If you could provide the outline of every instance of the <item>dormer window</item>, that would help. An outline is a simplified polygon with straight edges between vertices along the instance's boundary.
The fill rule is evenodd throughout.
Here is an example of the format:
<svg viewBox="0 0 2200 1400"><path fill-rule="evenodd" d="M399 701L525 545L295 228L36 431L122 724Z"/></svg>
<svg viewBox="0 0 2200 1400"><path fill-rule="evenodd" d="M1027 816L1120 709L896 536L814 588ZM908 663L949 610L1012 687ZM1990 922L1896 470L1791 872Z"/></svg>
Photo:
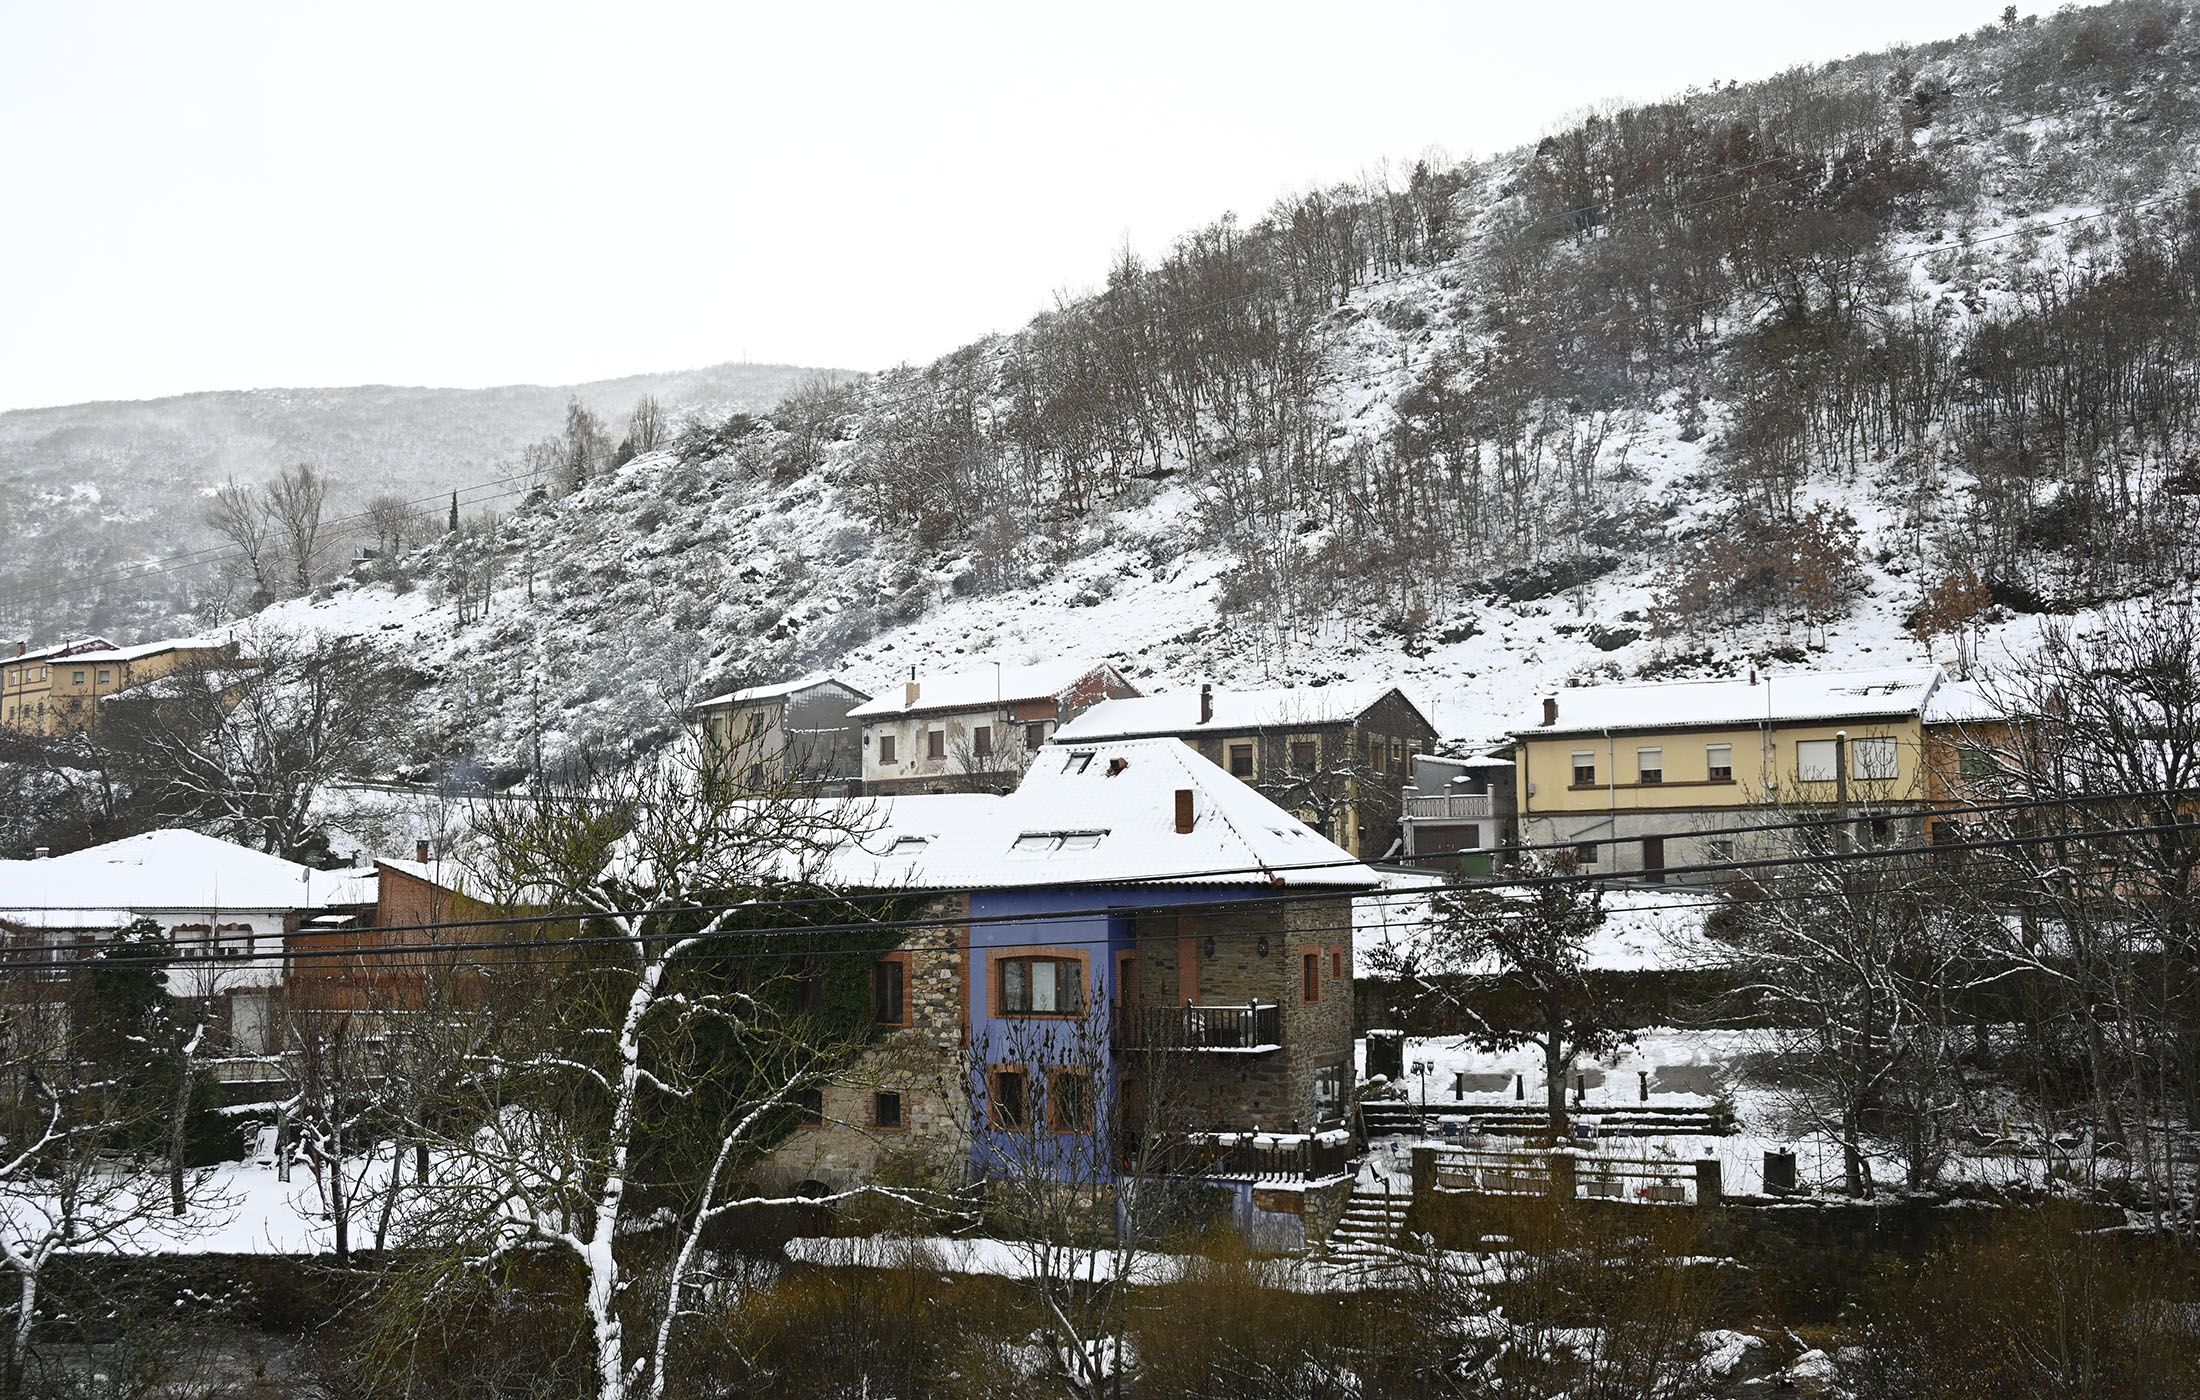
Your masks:
<svg viewBox="0 0 2200 1400"><path fill-rule="evenodd" d="M1088 770L1095 756L1094 750L1076 750L1068 755L1063 772L1067 774L1082 774Z"/></svg>

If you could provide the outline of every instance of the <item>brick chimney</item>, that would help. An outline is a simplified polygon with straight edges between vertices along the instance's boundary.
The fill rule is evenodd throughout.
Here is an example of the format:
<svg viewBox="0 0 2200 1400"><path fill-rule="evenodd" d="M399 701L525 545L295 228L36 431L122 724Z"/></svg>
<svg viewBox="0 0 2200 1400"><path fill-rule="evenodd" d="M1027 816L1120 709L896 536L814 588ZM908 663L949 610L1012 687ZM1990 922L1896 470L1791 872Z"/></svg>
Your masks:
<svg viewBox="0 0 2200 1400"><path fill-rule="evenodd" d="M1175 830L1177 834L1189 834L1193 831L1195 823L1194 790L1186 788L1175 790Z"/></svg>
<svg viewBox="0 0 2200 1400"><path fill-rule="evenodd" d="M1214 713L1212 687L1210 683L1203 683L1200 690L1199 723L1204 725L1212 722Z"/></svg>
<svg viewBox="0 0 2200 1400"><path fill-rule="evenodd" d="M1548 696L1543 699L1543 714L1541 722L1543 726L1555 726L1558 721L1558 700L1556 696Z"/></svg>
<svg viewBox="0 0 2200 1400"><path fill-rule="evenodd" d="M430 842L425 838L416 839L416 851L415 858L418 863L426 864L431 860L431 849Z"/></svg>

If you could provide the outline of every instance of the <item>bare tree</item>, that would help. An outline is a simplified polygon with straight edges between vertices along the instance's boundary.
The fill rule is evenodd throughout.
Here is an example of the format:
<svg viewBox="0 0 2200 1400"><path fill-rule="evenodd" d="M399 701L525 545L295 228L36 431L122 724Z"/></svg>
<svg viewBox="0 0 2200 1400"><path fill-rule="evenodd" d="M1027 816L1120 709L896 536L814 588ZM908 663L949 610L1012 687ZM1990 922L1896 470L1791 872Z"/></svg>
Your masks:
<svg viewBox="0 0 2200 1400"><path fill-rule="evenodd" d="M289 565L291 584L300 594L311 590L319 561L323 512L328 486L327 480L309 464L301 463L280 473L266 488L267 517Z"/></svg>
<svg viewBox="0 0 2200 1400"><path fill-rule="evenodd" d="M629 416L626 443L634 455L643 455L657 450L665 445L668 439L668 426L664 411L654 396L645 395L636 403Z"/></svg>
<svg viewBox="0 0 2200 1400"><path fill-rule="evenodd" d="M401 554L419 535L422 522L420 513L414 505L395 493L382 493L371 499L365 507L366 524L373 531L377 553L387 560Z"/></svg>
<svg viewBox="0 0 2200 1400"><path fill-rule="evenodd" d="M203 518L209 527L238 552L239 559L250 574L256 598L271 597L270 556L273 525L267 505L260 492L231 478L218 487L208 499Z"/></svg>

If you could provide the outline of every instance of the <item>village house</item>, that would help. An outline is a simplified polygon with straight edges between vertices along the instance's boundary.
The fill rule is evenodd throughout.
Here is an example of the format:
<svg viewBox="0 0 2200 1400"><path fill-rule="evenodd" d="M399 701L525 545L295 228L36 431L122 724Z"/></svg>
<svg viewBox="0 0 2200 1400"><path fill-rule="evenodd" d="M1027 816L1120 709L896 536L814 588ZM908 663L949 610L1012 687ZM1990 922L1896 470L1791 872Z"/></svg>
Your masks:
<svg viewBox="0 0 2200 1400"><path fill-rule="evenodd" d="M819 791L860 782L863 777L863 725L850 712L872 697L828 675L812 677L784 683L744 688L698 703L694 712L710 754L724 776L747 790L773 790L790 784Z"/></svg>
<svg viewBox="0 0 2200 1400"><path fill-rule="evenodd" d="M1386 858L1401 852L1403 798L1414 757L1431 749L1437 733L1423 711L1396 686L1347 685L1226 692L1204 684L1197 690L1103 702L1062 727L1054 737L1057 744L1168 736L1182 741L1358 858Z"/></svg>
<svg viewBox="0 0 2200 1400"><path fill-rule="evenodd" d="M1136 696L1139 692L1108 663L1065 661L1026 666L993 665L962 673L912 677L904 684L847 712L862 725L862 776L865 792L879 794L998 790L1013 786L1059 727L1093 706L1110 698Z"/></svg>
<svg viewBox="0 0 2200 1400"><path fill-rule="evenodd" d="M290 939L284 982L284 1002L293 1013L353 1016L370 1040L386 1017L420 1009L434 995L460 1005L479 995L480 964L495 954L455 951L452 945L494 944L515 936L509 920L524 906L492 890L468 862L437 856L424 840L411 859L379 858L356 872L331 872L330 893L318 911L302 919Z"/></svg>
<svg viewBox="0 0 2200 1400"><path fill-rule="evenodd" d="M142 917L156 922L176 950L167 985L172 996L209 1003L220 1044L239 1058L267 1054L278 1048L277 1025L284 983L286 938L302 920L334 899L349 898L354 872L324 872L188 830L162 830L51 858L0 862L0 928L15 951L52 964L28 980L61 993L90 945L111 939Z"/></svg>
<svg viewBox="0 0 2200 1400"><path fill-rule="evenodd" d="M103 639L90 639L22 653L0 665L0 727L24 734L53 737L99 728L101 700L170 676L185 668L235 660L236 643L195 638L167 640L121 648Z"/></svg>
<svg viewBox="0 0 2200 1400"><path fill-rule="evenodd" d="M1107 1181L1138 1134L1160 1131L1185 1147L1182 1169L1225 1188L1241 1221L1258 1221L1263 1237L1320 1235L1302 1221L1336 1211L1345 1197L1353 1063L1350 945L1353 897L1379 883L1373 871L1180 742L1149 739L1048 746L1010 794L907 796L873 803L877 829L849 845L828 879L853 887L933 892L935 914L967 923L927 930L876 960L873 989L880 1040L809 1106L810 1124L772 1154L760 1175L788 1188L823 1193L882 1174L986 1177L1028 1170Z"/></svg>
<svg viewBox="0 0 2200 1400"><path fill-rule="evenodd" d="M1517 803L1514 780L1515 765L1508 751L1461 757L1416 754L1412 759L1409 779L1403 798L1404 864L1460 875L1494 874L1503 849L1516 843Z"/></svg>
<svg viewBox="0 0 2200 1400"><path fill-rule="evenodd" d="M1789 815L1833 817L1845 800L1855 816L1859 840L1909 844L1922 838L1922 814L1934 797L1925 735L1928 706L1944 679L1938 667L1926 665L1884 670L1749 675L1739 679L1583 687L1546 697L1535 720L1515 731L1520 839L1526 846L1568 853L1585 870L1660 880L1668 868L1716 864L1771 852L1773 836L1734 829L1770 825Z"/></svg>

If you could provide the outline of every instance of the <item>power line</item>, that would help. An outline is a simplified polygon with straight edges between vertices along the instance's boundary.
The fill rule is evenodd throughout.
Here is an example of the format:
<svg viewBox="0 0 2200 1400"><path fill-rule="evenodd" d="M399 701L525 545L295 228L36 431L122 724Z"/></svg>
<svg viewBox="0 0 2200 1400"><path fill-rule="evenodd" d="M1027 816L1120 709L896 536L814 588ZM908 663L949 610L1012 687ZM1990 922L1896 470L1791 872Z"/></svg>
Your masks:
<svg viewBox="0 0 2200 1400"><path fill-rule="evenodd" d="M547 939L445 941L381 947L284 950L286 960L421 955L454 952L477 953L561 947L628 947L698 938L705 943L749 941L793 935L1046 925L1095 918L1136 917L1136 906L1100 905L1081 909L990 915L941 915L831 923L785 924L728 930L706 935L675 931L629 935L563 935ZM2048 844L2077 844L2175 832L2200 834L2200 823L2187 821L2072 832L2029 833L1901 847L1867 846L1851 849L1667 867L1666 875L1721 875L1743 871L1818 868L1913 856L1931 857ZM1389 890L1325 889L1291 894L1196 901L1202 908L1264 911L1317 901L1427 899L1455 893L1603 883L1606 877L1578 872L1556 872ZM585 923L591 920L657 918L734 912L763 905L743 902L725 905L680 905L548 911L539 914L328 931L329 935L436 931L457 928ZM834 897L844 903L939 896L937 892L913 888ZM133 946L119 940L55 945L85 956ZM0 970L52 969L52 960L0 963ZM1200 876L1144 876L1140 884L1169 884Z"/></svg>

